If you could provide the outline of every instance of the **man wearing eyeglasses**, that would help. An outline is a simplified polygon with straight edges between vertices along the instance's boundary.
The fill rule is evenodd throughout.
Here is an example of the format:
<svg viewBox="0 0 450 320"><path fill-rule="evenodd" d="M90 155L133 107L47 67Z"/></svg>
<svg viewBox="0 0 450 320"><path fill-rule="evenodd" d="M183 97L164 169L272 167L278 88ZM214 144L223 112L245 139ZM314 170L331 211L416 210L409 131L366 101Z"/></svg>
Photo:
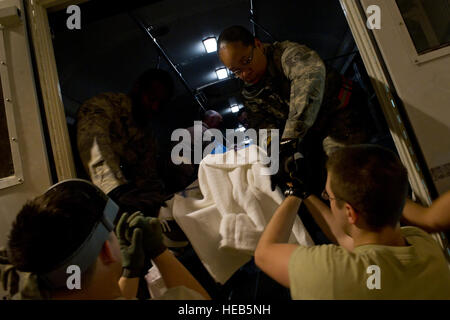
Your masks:
<svg viewBox="0 0 450 320"><path fill-rule="evenodd" d="M305 140L311 141L307 145L319 146L319 153L322 153L322 145L326 155L339 146L366 142L369 136L367 130L370 126L367 115L358 114L361 103L359 91L357 101L349 98L356 99L353 84L332 70L328 70L322 60L316 52L303 45L289 41L277 42L270 44L263 43L252 35L248 30L240 26L232 26L222 32L218 41L218 53L221 60L230 71L244 82L242 95L248 115L249 127L256 129L279 129L282 136L280 147L284 154L292 155ZM281 167L284 159L280 159ZM307 134L314 139L307 138ZM310 148L306 146L301 149Z"/></svg>
<svg viewBox="0 0 450 320"><path fill-rule="evenodd" d="M255 262L264 272L283 285L290 288L292 299L450 299L450 274L447 263L441 248L431 236L421 229L414 227L400 227L400 220L408 189L407 171L394 153L386 149L372 145L356 145L341 148L331 154L327 163L328 177L322 197L330 203L329 207L318 198L307 191L307 187L296 171L292 170L290 186L286 193L286 199L277 210L261 236L255 252ZM287 241L297 212L302 201L304 202L315 219L325 232L336 244L307 247L291 244Z"/></svg>

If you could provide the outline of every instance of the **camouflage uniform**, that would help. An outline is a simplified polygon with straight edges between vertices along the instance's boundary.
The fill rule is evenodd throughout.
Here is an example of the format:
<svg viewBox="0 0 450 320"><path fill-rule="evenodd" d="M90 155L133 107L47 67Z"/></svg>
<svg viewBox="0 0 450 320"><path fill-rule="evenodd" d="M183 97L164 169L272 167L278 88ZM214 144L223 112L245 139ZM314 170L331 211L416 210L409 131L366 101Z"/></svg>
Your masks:
<svg viewBox="0 0 450 320"><path fill-rule="evenodd" d="M289 139L296 138L300 143L309 131L320 134L322 140L330 135L334 140L346 143L358 143L363 141L367 138L360 135L354 135L354 132L362 132L357 120L350 109L343 112L339 110L342 102L338 97L342 84L342 77L333 70L328 70L318 54L304 45L288 41L264 44L265 54L267 58L267 67L266 72L262 79L256 84L244 84L242 94L248 114L249 127L257 129L266 128L277 128L281 130L283 139Z"/></svg>
<svg viewBox="0 0 450 320"><path fill-rule="evenodd" d="M134 122L132 114L132 101L128 95L119 93L103 93L86 101L79 109L77 120L77 144L81 160L93 183L106 193L132 180L138 186L150 181L158 182L157 168L158 146L153 134L149 128L141 128Z"/></svg>
<svg viewBox="0 0 450 320"><path fill-rule="evenodd" d="M267 69L262 79L255 84L244 84L242 94L248 115L249 127L254 129L273 128L278 128L283 139L296 139L298 143L296 147L304 156L300 175L307 181L310 191L319 196L323 190L327 175L325 168L326 158L337 148L347 145L367 142L369 137L372 124L367 106L367 99L361 89L356 86L348 86L348 81L331 68L327 68L317 53L305 46L294 42L284 41L271 44L264 44L264 49L267 60ZM278 185L284 186L281 170ZM341 90L347 86L351 90Z"/></svg>
<svg viewBox="0 0 450 320"><path fill-rule="evenodd" d="M18 271L13 265L11 265L8 259L6 248L0 248L0 300L34 300L49 299L50 296L48 292L39 285L39 281L37 275L32 273Z"/></svg>
<svg viewBox="0 0 450 320"><path fill-rule="evenodd" d="M276 128L283 129L283 138L302 138L313 124L319 112L324 92L326 70L322 61L316 53L305 46L287 41L282 42L276 42L272 45L265 45L265 52L268 63L266 72L263 78L255 85L245 84L242 94L244 98L244 103L248 111L249 126L257 129L264 128Z"/></svg>

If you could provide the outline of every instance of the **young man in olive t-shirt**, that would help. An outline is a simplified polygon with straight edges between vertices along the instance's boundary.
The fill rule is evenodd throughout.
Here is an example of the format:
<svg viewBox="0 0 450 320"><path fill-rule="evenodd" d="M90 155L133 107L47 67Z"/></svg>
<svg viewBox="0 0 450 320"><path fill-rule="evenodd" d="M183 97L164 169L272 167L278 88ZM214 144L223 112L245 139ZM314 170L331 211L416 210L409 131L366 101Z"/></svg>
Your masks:
<svg viewBox="0 0 450 320"><path fill-rule="evenodd" d="M271 219L258 244L255 254L256 264L272 278L289 288L293 299L450 299L450 272L441 248L430 235L416 227L400 227L399 222L405 202L408 188L407 172L396 155L390 151L377 146L359 145L340 149L330 155L327 165L328 174L326 186L322 197L330 202L330 208L313 195L309 194L302 180L292 171L292 184L286 193L287 197ZM308 247L288 244L286 240L290 232L294 218L302 200L323 230L337 244Z"/></svg>

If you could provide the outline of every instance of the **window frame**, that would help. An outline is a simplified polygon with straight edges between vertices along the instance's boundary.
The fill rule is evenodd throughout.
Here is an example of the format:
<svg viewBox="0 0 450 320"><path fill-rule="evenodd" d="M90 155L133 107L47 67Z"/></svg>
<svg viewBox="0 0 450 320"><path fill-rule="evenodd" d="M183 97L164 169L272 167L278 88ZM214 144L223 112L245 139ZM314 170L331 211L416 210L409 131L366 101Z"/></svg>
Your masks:
<svg viewBox="0 0 450 320"><path fill-rule="evenodd" d="M423 205L430 206L432 202L430 195L430 191L424 179L414 148L410 143L406 133L404 124L394 100L395 89L391 85L388 79L388 72L383 64L383 58L377 54L377 45L375 39L371 37L371 32L376 32L368 29L366 23L367 16L363 9L365 0L339 0L345 16L348 22L354 38L362 57L366 69L370 77L390 130L393 139L400 158L402 162L408 171L409 182L415 196ZM410 49L409 52L411 58L418 55L408 31L404 25L400 10L393 1L383 1L383 8L389 7L389 11L393 16L396 25L400 28L400 22L403 23L403 30L394 29L394 32L406 32L408 37L400 37L410 41L403 41L403 45L408 43ZM447 247L447 243L443 234L433 233L432 236L442 248L444 253L450 264L450 252ZM411 61L416 65L433 60L448 54L445 52L430 52L421 56L425 60ZM381 0L376 0L375 4L380 5ZM383 10L381 19L383 28ZM436 56L429 56L434 53ZM443 50L442 48L435 51Z"/></svg>
<svg viewBox="0 0 450 320"><path fill-rule="evenodd" d="M22 160L19 144L21 143L17 133L15 109L16 109L14 96L11 89L9 62L5 45L5 37L7 34L7 27L1 25L0 30L0 75L2 86L4 101L4 106L6 115L6 119L11 152L14 169L14 175L6 177L0 178L0 190L23 183L24 181L23 175Z"/></svg>
<svg viewBox="0 0 450 320"><path fill-rule="evenodd" d="M385 5L391 9L389 11L397 27L396 31L403 35L408 35L400 38L405 39L403 44L409 57L414 64L419 65L445 56L450 55L450 45L432 50L423 54L419 54L417 50L411 35L407 27L403 17L399 8L396 1L387 1Z"/></svg>

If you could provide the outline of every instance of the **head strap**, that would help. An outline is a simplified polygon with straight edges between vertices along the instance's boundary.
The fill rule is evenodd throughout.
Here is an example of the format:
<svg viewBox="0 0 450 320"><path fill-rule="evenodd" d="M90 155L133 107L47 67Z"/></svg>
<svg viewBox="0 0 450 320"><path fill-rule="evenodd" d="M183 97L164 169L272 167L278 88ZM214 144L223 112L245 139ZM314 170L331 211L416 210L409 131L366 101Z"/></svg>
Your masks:
<svg viewBox="0 0 450 320"><path fill-rule="evenodd" d="M58 183L52 186L47 192L57 191L55 190L63 184L72 183L85 183L94 188L98 195L103 198L106 202L101 219L96 223L91 232L85 240L72 255L71 255L51 271L44 274L39 274L39 276L50 288L58 288L66 286L67 276L68 278L67 270L68 266L75 265L79 267L82 272L86 271L96 260L104 243L107 239L114 228L114 222L119 210L119 206L111 199L104 194L98 187L87 181L79 179L70 179ZM89 200L88 194L86 195L88 202Z"/></svg>

